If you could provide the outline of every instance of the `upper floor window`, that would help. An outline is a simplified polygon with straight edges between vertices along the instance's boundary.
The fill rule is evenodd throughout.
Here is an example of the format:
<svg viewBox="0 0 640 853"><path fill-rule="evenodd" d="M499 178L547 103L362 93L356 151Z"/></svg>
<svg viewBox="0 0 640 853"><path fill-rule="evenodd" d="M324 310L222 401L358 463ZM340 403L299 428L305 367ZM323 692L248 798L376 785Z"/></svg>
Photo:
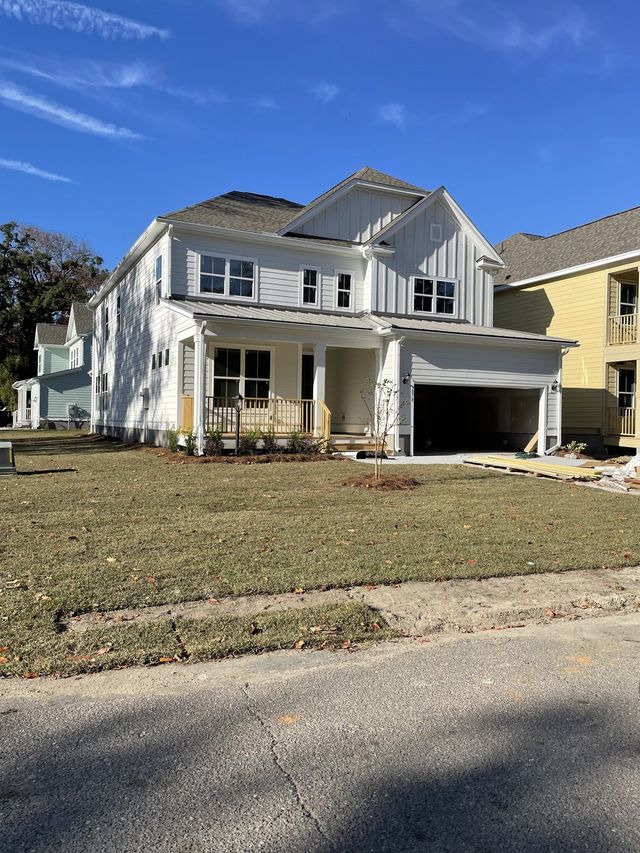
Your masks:
<svg viewBox="0 0 640 853"><path fill-rule="evenodd" d="M163 259L161 254L156 258L155 265L155 285L156 303L159 303L160 298L162 294L163 270Z"/></svg>
<svg viewBox="0 0 640 853"><path fill-rule="evenodd" d="M220 295L250 299L254 297L255 281L255 264L253 260L230 258L219 256L200 255L200 264L199 287L201 293Z"/></svg>
<svg viewBox="0 0 640 853"><path fill-rule="evenodd" d="M318 306L318 291L320 275L320 271L316 268L302 268L301 272L302 282L301 280L302 290L302 304L309 305Z"/></svg>
<svg viewBox="0 0 640 853"><path fill-rule="evenodd" d="M110 335L109 318L109 309L108 304L104 303L104 324L105 340L108 340Z"/></svg>
<svg viewBox="0 0 640 853"><path fill-rule="evenodd" d="M116 331L119 332L121 328L121 296L118 291L116 298Z"/></svg>
<svg viewBox="0 0 640 853"><path fill-rule="evenodd" d="M413 281L413 312L423 313L453 315L455 311L455 300L456 282L446 280L415 277Z"/></svg>
<svg viewBox="0 0 640 853"><path fill-rule="evenodd" d="M43 372L43 355L42 350L39 350L38 357L38 375L41 375Z"/></svg>
<svg viewBox="0 0 640 853"><path fill-rule="evenodd" d="M350 273L342 272L336 272L336 307L339 309L352 309L352 276Z"/></svg>
<svg viewBox="0 0 640 853"><path fill-rule="evenodd" d="M81 354L81 350L82 344L78 343L71 347L69 355L69 367L72 369L78 368L82 365Z"/></svg>
<svg viewBox="0 0 640 853"><path fill-rule="evenodd" d="M635 283L621 282L620 285L620 302L619 311L620 315L629 315L637 313L637 296L638 288Z"/></svg>
<svg viewBox="0 0 640 853"><path fill-rule="evenodd" d="M621 368L618 372L618 404L620 408L635 408L636 379L636 373L634 368Z"/></svg>

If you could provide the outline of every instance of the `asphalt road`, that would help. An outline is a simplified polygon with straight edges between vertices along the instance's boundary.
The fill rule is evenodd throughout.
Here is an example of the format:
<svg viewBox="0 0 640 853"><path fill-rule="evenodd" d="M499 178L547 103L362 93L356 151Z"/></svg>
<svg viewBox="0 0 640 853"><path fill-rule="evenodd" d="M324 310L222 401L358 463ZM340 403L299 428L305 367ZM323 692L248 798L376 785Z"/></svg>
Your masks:
<svg viewBox="0 0 640 853"><path fill-rule="evenodd" d="M63 681L6 682L0 686L0 851L8 853L23 851L179 851L310 853L317 851L456 851L551 853L640 850L640 618L639 614L468 636L436 643L402 641L347 653L284 653L221 663L120 672Z"/></svg>

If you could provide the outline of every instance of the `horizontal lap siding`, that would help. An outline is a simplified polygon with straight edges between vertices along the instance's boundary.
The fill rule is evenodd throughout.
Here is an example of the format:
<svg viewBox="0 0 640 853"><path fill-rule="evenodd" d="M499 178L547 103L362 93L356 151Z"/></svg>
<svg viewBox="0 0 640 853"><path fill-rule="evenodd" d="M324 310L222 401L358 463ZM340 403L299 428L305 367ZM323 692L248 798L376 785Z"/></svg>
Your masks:
<svg viewBox="0 0 640 853"><path fill-rule="evenodd" d="M413 313L412 276L438 277L457 280L458 284L455 317L475 324L488 326L492 325L493 280L488 274L476 269L476 262L483 250L475 243L470 234L459 226L442 203L437 202L393 234L386 240L397 249L393 256L377 257L373 262L373 288L372 311L405 314ZM430 240L431 224L439 225L442 230L442 241Z"/></svg>
<svg viewBox="0 0 640 853"><path fill-rule="evenodd" d="M347 240L360 243L367 242L371 237L408 208L417 200L415 196L394 194L364 189L353 189L299 227L300 233L322 237Z"/></svg>
<svg viewBox="0 0 640 853"><path fill-rule="evenodd" d="M202 237L174 231L173 243L172 290L173 294L193 297L198 295L198 266L200 254L215 254L256 259L258 266L258 301L266 305L281 305L285 307L298 307L300 303L300 267L305 265L321 268L321 309L326 310L335 310L335 269L346 270L352 272L355 288L355 310L363 310L364 304L363 282L365 271L364 259L337 254L335 256L305 248L299 249L284 244L280 247L246 242Z"/></svg>
<svg viewBox="0 0 640 853"><path fill-rule="evenodd" d="M43 378L41 385L41 416L49 419L66 420L68 416L69 406L76 407L83 419L89 419L91 403L91 387L89 374L83 371L82 373L57 377Z"/></svg>
<svg viewBox="0 0 640 853"><path fill-rule="evenodd" d="M503 327L580 340L579 348L570 350L563 359L563 428L565 432L590 434L604 432L603 420L605 376L604 371L606 310L607 306L607 278L610 271L597 271L520 289L495 292L495 324Z"/></svg>

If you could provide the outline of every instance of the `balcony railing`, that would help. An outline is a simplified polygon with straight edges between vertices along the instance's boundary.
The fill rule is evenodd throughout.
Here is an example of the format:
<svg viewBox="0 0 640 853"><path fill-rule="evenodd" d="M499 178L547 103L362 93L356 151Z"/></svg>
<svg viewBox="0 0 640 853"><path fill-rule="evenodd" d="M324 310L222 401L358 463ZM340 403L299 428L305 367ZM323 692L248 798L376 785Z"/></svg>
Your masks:
<svg viewBox="0 0 640 853"><path fill-rule="evenodd" d="M611 345L617 345L638 342L638 315L636 313L612 316L608 317L608 327L607 342Z"/></svg>
<svg viewBox="0 0 640 853"><path fill-rule="evenodd" d="M635 436L635 408L627 407L612 407L608 409L608 432L610 435L631 436Z"/></svg>
<svg viewBox="0 0 640 853"><path fill-rule="evenodd" d="M287 436L294 432L309 435L318 434L329 440L330 432L331 414L325 403L320 400L286 399L278 398L244 398L239 414L241 432L256 430L263 432L271 432L277 436ZM205 397L205 427L207 431L219 430L225 435L235 435L237 412L234 399L210 397ZM182 399L182 429L188 431L194 428L194 397L185 395Z"/></svg>

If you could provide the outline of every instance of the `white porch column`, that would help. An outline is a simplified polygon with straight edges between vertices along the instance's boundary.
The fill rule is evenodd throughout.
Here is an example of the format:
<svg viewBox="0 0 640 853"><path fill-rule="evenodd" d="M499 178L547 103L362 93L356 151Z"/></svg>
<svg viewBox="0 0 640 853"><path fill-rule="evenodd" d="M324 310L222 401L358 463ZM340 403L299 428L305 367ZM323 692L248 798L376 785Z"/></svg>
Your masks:
<svg viewBox="0 0 640 853"><path fill-rule="evenodd" d="M205 398L206 390L206 352L205 323L200 323L194 336L194 430L196 438L196 447L198 455L202 454L204 447L204 443L206 423Z"/></svg>
<svg viewBox="0 0 640 853"><path fill-rule="evenodd" d="M314 346L314 366L313 397L314 401L325 401L326 356L326 344L319 343ZM320 408L316 403L314 406L314 429L317 431L321 429L322 423L322 418Z"/></svg>
<svg viewBox="0 0 640 853"><path fill-rule="evenodd" d="M548 404L548 399L549 389L547 385L540 389L539 413L538 436L537 452L539 456L545 456L547 445L547 426Z"/></svg>
<svg viewBox="0 0 640 853"><path fill-rule="evenodd" d="M411 405L401 408L403 390L401 366L401 357L402 347L405 337L403 336L396 339L395 343L394 364L395 387L397 391L396 398L396 404L398 408L396 415L396 421L393 432L394 450L394 454L399 454L401 450L400 429L400 420L406 416L405 412L411 412Z"/></svg>

